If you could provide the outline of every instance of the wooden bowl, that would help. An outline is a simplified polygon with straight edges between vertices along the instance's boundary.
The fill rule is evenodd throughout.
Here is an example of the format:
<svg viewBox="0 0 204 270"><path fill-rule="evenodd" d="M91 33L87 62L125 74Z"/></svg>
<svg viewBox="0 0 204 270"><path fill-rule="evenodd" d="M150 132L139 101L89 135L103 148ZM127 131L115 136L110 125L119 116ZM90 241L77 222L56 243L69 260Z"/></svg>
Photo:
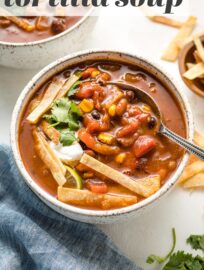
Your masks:
<svg viewBox="0 0 204 270"><path fill-rule="evenodd" d="M195 61L193 54L193 53L196 48L194 42L192 41L184 46L179 55L179 59L178 60L180 73L182 78L184 82L190 89L191 90L198 95L204 98L204 84L199 80L201 79L189 80L187 79L182 76L188 69L187 68L186 63L194 63ZM200 38L204 46L204 35L200 37Z"/></svg>

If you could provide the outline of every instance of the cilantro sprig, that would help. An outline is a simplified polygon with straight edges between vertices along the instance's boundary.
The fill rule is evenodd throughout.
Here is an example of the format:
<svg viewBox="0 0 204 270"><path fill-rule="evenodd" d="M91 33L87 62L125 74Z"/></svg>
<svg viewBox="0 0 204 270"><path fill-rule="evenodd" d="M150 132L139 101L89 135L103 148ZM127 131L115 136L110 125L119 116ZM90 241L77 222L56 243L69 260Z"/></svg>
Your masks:
<svg viewBox="0 0 204 270"><path fill-rule="evenodd" d="M58 99L53 103L50 114L44 116L45 119L50 123L50 127L54 127L59 131L60 135L60 142L61 142L63 146L68 146L72 144L73 142L77 140L75 136L75 132L74 131L78 130L80 126L79 124L79 120L81 116L81 112L76 104L65 97Z"/></svg>
<svg viewBox="0 0 204 270"><path fill-rule="evenodd" d="M187 243L190 244L193 249L198 250L203 250L204 252L204 235L192 235L187 239Z"/></svg>
<svg viewBox="0 0 204 270"><path fill-rule="evenodd" d="M168 263L164 266L163 270L203 270L204 268L204 258L200 256L193 256L193 255L188 253L184 253L184 251L178 251L171 256Z"/></svg>
<svg viewBox="0 0 204 270"><path fill-rule="evenodd" d="M165 260L170 259L162 269L163 270L204 270L204 257L203 257L199 255L193 256L193 255L189 253L185 253L184 251L178 251L174 253L173 253L175 248L176 242L176 238L175 229L172 230L173 240L173 245L171 250L165 257L161 257L156 255L152 255L147 258L147 263L152 263L156 261L160 264L164 262ZM203 250L204 252L204 235L192 235L187 239L187 243L190 244L193 249L198 250Z"/></svg>
<svg viewBox="0 0 204 270"><path fill-rule="evenodd" d="M155 255L153 254L148 257L146 261L149 264L151 264L155 262L155 261L159 263L160 264L161 264L167 260L172 254L174 251L176 244L176 235L175 228L173 228L172 231L173 240L173 244L171 249L168 254L162 257L162 256Z"/></svg>

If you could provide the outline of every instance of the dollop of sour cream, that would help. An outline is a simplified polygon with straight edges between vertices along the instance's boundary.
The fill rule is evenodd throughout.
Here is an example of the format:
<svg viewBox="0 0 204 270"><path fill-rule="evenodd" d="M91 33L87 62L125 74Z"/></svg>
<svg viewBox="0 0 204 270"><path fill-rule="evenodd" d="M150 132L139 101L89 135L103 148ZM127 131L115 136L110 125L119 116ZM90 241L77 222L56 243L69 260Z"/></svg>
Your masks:
<svg viewBox="0 0 204 270"><path fill-rule="evenodd" d="M83 154L83 150L81 146L78 142L76 142L69 146L64 146L61 144L60 143L57 145L52 142L50 142L50 146L54 151L56 155L57 155L59 159L65 162L76 161L80 160Z"/></svg>

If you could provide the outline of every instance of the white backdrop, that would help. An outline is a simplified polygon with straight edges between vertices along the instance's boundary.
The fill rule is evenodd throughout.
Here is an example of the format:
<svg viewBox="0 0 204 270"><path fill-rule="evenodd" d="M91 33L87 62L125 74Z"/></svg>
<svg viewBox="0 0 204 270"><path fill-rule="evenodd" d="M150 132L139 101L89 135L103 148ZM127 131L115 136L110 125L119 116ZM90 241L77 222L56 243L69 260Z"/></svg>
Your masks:
<svg viewBox="0 0 204 270"><path fill-rule="evenodd" d="M120 249L130 258L145 269L160 269L159 265L152 265L150 266L145 263L146 257L151 253L165 254L169 250L171 243L171 228L175 226L177 233L177 249L189 250L189 247L185 244L185 240L191 233L204 233L204 196L203 192L188 193L177 186L166 198L162 199L161 203L149 212L144 214L139 218L130 220L120 224L100 226L113 240ZM160 60L161 54L178 30L152 23L144 17L100 17L92 33L87 33L87 40L83 45L83 49L97 48L106 49L118 49L123 50L147 57L152 60L159 62L165 70L181 81L177 64L164 62ZM12 110L16 100L19 94L27 82L36 72L36 70L27 71L17 70L0 67L0 143L9 143L9 129ZM185 92L189 99L194 113L196 125L199 131L204 132L204 100L190 92L185 85L181 82L183 92ZM198 30L204 30L203 1L199 0L195 1L191 0L191 15L198 16Z"/></svg>

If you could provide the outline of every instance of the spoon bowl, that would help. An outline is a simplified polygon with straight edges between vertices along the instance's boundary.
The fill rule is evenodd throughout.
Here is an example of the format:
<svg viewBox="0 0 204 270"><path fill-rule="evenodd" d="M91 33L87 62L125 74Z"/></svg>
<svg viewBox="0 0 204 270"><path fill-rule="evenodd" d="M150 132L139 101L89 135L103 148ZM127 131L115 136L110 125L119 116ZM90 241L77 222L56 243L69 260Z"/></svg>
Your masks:
<svg viewBox="0 0 204 270"><path fill-rule="evenodd" d="M149 105L154 113L158 120L158 123L157 128L158 126L157 132L165 136L179 145L190 153L196 156L200 159L204 161L204 149L201 148L192 143L173 132L165 126L162 120L162 116L159 107L152 97L149 94L142 90L132 85L121 82L114 82L110 81L112 82L107 82L106 85L114 85L124 90L130 90L135 92L139 100L143 101Z"/></svg>

